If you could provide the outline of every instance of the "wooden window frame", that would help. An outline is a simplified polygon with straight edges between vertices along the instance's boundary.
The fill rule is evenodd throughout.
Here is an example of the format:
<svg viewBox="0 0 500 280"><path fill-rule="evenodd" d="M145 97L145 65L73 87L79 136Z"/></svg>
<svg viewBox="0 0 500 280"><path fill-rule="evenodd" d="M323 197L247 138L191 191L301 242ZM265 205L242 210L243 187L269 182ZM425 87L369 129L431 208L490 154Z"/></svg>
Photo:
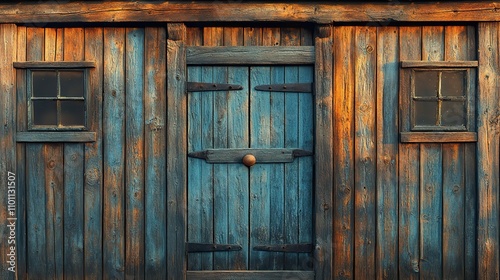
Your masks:
<svg viewBox="0 0 500 280"><path fill-rule="evenodd" d="M25 116L27 131L18 131L16 142L94 142L96 138L96 132L88 132L89 123L88 106L89 92L90 88L89 81L90 74L88 69L96 67L94 62L80 61L76 62L72 61L56 62L34 61L26 62L14 62L13 66L21 72L22 84L17 86L25 89L18 91L18 94L26 95L22 97L18 97L22 104L17 105L26 108L26 118ZM38 70L55 71L82 71L84 86L83 98L74 98L79 100L83 99L85 112L84 115L84 125L73 126L47 125L33 125L33 117L32 98L33 94L32 71ZM62 100L66 98L60 98L59 93L57 97L53 97L57 100ZM58 121L60 118L60 108L58 105Z"/></svg>
<svg viewBox="0 0 500 280"><path fill-rule="evenodd" d="M475 112L476 100L475 84L478 62L474 61L401 61L401 68L400 103L401 122L400 129L400 141L403 143L416 143L463 142L476 142L477 140ZM464 126L417 126L414 114L416 110L412 107L415 96L415 73L420 71L465 71L466 75L465 96L466 118ZM440 100L440 95L435 99Z"/></svg>

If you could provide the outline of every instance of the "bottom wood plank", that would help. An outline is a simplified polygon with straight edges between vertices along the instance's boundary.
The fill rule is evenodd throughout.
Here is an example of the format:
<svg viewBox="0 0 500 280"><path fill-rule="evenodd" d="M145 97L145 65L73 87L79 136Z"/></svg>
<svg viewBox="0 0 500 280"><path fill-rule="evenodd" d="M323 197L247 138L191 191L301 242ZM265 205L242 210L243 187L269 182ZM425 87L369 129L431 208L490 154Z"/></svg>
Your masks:
<svg viewBox="0 0 500 280"><path fill-rule="evenodd" d="M196 280L200 279L211 280L209 279L218 280L222 280L229 279L234 280L259 279L276 280L291 279L289 280L296 279L305 280L314 279L314 271L187 271L187 280Z"/></svg>

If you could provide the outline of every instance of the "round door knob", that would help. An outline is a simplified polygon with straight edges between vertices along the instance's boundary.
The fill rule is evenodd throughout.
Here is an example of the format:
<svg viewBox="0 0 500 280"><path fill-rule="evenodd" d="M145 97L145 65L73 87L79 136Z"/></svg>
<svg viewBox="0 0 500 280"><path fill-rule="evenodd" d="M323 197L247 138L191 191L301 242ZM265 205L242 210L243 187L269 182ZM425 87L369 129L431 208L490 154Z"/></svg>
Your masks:
<svg viewBox="0 0 500 280"><path fill-rule="evenodd" d="M256 159L255 156L251 154L248 154L244 156L242 160L243 164L247 166L247 167L251 167L252 166L256 163Z"/></svg>

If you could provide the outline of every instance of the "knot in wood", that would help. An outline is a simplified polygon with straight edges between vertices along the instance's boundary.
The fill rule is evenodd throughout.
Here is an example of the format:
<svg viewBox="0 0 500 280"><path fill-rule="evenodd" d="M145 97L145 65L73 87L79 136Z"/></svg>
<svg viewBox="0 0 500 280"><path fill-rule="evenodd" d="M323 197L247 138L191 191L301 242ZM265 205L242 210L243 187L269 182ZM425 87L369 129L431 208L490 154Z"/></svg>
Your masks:
<svg viewBox="0 0 500 280"><path fill-rule="evenodd" d="M97 182L99 177L97 169L93 168L89 170L88 170L86 174L86 178L89 185L95 185Z"/></svg>
<svg viewBox="0 0 500 280"><path fill-rule="evenodd" d="M374 49L371 45L369 45L366 47L366 51L369 53L372 53Z"/></svg>
<svg viewBox="0 0 500 280"><path fill-rule="evenodd" d="M50 160L47 165L49 169L54 169L56 165L55 161L54 160Z"/></svg>

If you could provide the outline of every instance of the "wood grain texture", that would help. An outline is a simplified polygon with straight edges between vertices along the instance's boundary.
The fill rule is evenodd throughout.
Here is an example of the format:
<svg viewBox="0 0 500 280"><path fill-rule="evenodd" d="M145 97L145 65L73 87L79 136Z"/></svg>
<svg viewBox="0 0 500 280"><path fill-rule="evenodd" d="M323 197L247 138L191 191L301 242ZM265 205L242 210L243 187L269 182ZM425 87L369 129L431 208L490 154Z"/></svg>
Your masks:
<svg viewBox="0 0 500 280"><path fill-rule="evenodd" d="M104 183L103 203L103 278L124 278L125 264L125 152L125 86L123 82L125 78L125 60L125 28L105 28L104 33L104 57L103 116L103 168Z"/></svg>
<svg viewBox="0 0 500 280"><path fill-rule="evenodd" d="M104 47L103 34L103 28L85 28L85 60L91 61L95 61L95 68L89 71L88 111L88 129L96 134L94 143L85 143L85 149L84 206L84 257L85 277L92 279L102 279L102 256L103 252L102 249L103 239L102 235L103 227L103 158L103 115L102 107L103 101L103 82L104 70L103 51Z"/></svg>
<svg viewBox="0 0 500 280"><path fill-rule="evenodd" d="M125 109L126 113L125 122L125 139L126 143L125 152L126 156L125 165L125 183L126 187L125 192L125 217L126 221L125 258L125 277L139 279L144 277L144 230L145 226L144 185L144 132L145 128L144 113L144 55L145 33L143 28L126 28L125 85Z"/></svg>
<svg viewBox="0 0 500 280"><path fill-rule="evenodd" d="M0 150L0 174L4 179L0 186L3 192L0 196L0 201L2 201L0 208L0 217L4 222L0 227L0 238L2 238L2 243L0 246L0 251L2 252L0 270L0 277L7 279L14 279L15 274L8 270L10 258L7 254L11 253L11 248L12 244L8 244L8 239L11 235L11 231L7 226L7 218L12 218L8 210L7 204L8 198L8 179L9 172L16 173L16 144L15 140L16 128L16 91L15 87L16 81L16 71L12 67L12 62L16 59L17 43L17 26L9 24L0 25L0 37L3 41L0 45L0 55L1 59L0 66L0 71L2 74L2 79L0 82L0 89L2 93L0 97L0 121L1 125L0 132L0 141L2 144ZM16 197L22 196L22 193L17 193ZM17 217L21 212L17 211L15 217ZM24 221L20 219L18 224Z"/></svg>
<svg viewBox="0 0 500 280"><path fill-rule="evenodd" d="M453 142L476 142L478 137L477 133L473 132L400 132L400 141L403 143L437 143L442 142L440 143Z"/></svg>
<svg viewBox="0 0 500 280"><path fill-rule="evenodd" d="M184 279L186 270L185 253L185 236L186 216L187 162L186 158L187 152L187 143L186 134L184 130L187 125L186 115L187 105L187 99L185 93L186 70L185 55L185 43L186 33L185 26L182 25L177 33L181 32L183 36L177 41L171 40L167 40L167 94L169 97L167 100L167 139L166 143L167 151L167 222L167 265L169 269L168 275L168 279ZM172 27L168 26L167 29Z"/></svg>
<svg viewBox="0 0 500 280"><path fill-rule="evenodd" d="M88 68L92 68L96 67L95 61L53 61L47 60L49 61L19 61L13 62L14 68L24 69L28 68L35 69L65 69ZM58 53L54 45L54 48L50 48L47 55L51 55L47 59L55 59ZM77 45L78 48L83 50L83 46ZM66 31L70 32L67 28ZM81 28L77 30L82 30Z"/></svg>
<svg viewBox="0 0 500 280"><path fill-rule="evenodd" d="M399 71L398 28L392 27L378 27L377 54L377 158L377 236L376 257L378 261L377 266L377 278L386 278L393 279L398 278L398 272L397 265L399 257L398 250L398 213L395 207L398 203L398 126L399 120L397 116L398 108L398 83Z"/></svg>
<svg viewBox="0 0 500 280"><path fill-rule="evenodd" d="M96 132L19 132L16 136L16 141L19 142L92 142L96 141Z"/></svg>
<svg viewBox="0 0 500 280"><path fill-rule="evenodd" d="M315 146L315 168L316 186L314 195L315 201L314 211L315 220L316 247L314 256L315 262L315 274L318 279L333 279L333 246L332 242L333 238L332 226L333 214L333 164L334 160L333 141L333 58L333 40L331 35L325 38L315 37L315 52L316 57L315 72L316 83L315 88L316 95L314 104L316 109L315 124L316 129ZM323 29L332 29L332 26L324 26ZM330 34L331 32L324 32Z"/></svg>
<svg viewBox="0 0 500 280"><path fill-rule="evenodd" d="M40 3L34 6L28 3L13 4L5 3L0 6L0 14L1 22L6 23L66 22L166 22L210 22L225 21L248 22L260 21L279 22L312 22L325 24L334 22L359 22L418 21L422 22L441 21L497 21L499 17L498 13L499 3L492 1L477 2L473 1L436 3L409 3L405 2L391 3L366 3L361 5L357 3L317 3L313 4L280 2L276 3L227 3L220 5L200 1L191 3L174 2L156 3L129 2L124 0L111 3L88 2L74 3Z"/></svg>
<svg viewBox="0 0 500 280"><path fill-rule="evenodd" d="M202 280L200 279L209 280L224 279L227 277L237 280L240 279L265 279L272 280L293 279L297 279L310 280L315 279L314 273L309 271L257 271L246 271L245 272L239 271L191 271L187 272L187 279L190 280Z"/></svg>
<svg viewBox="0 0 500 280"><path fill-rule="evenodd" d="M477 129L478 133L477 152L477 178L478 200L477 257L477 277L483 279L496 279L500 273L498 215L499 211L498 198L500 185L499 172L498 172L500 164L498 156L499 150L499 139L498 114L500 110L498 101L500 93L498 89L499 81L498 73L499 63L499 55L497 51L500 44L499 27L498 23L481 23L478 28L479 70L478 79L479 85L478 90ZM487 137L492 135L496 137Z"/></svg>
<svg viewBox="0 0 500 280"><path fill-rule="evenodd" d="M222 47L204 46L202 47L188 47L186 51L187 55L186 59L188 64L192 65L221 64L235 65L252 64L268 65L273 64L310 64L314 63L314 47L310 46L290 46L286 47L282 46L254 46L250 47L248 46L242 47L224 46Z"/></svg>
<svg viewBox="0 0 500 280"><path fill-rule="evenodd" d="M419 229L420 224L419 209L419 192L420 178L419 174L420 158L420 144L409 144L405 143L399 145L399 204L399 276L403 279L419 279L420 264ZM421 55L421 27L400 27L399 32L399 38L400 60L415 59L420 59ZM400 94L400 98L401 130L409 131L409 117L406 112L401 111L402 107L407 106L410 101L408 97ZM410 82L403 73L400 76L400 91L404 92L408 90ZM399 141L404 142L403 137Z"/></svg>
<svg viewBox="0 0 500 280"><path fill-rule="evenodd" d="M333 267L334 278L343 279L348 279L354 277L354 249L353 245L354 225L354 216L352 215L354 208L354 98L354 76L355 70L352 62L354 55L353 48L355 31L354 27L335 27L333 37L335 46L334 69L334 88L333 97L334 111L333 120L334 124L333 139L333 148L335 152L333 169L334 175L334 205L333 226L334 235L333 239L334 253Z"/></svg>
<svg viewBox="0 0 500 280"><path fill-rule="evenodd" d="M163 279L167 278L168 268L164 264L167 260L167 235L166 174L166 159L165 155L166 141L166 53L165 47L167 40L166 28L145 28L145 34L144 89L144 116L145 120L144 151L145 187L144 191L145 223L145 278L159 277Z"/></svg>
<svg viewBox="0 0 500 280"><path fill-rule="evenodd" d="M374 279L376 275L375 263L376 225L375 195L376 189L376 86L376 56L377 52L376 35L376 27L356 27L355 34L355 76L357 80L355 84L354 124L355 134L354 138L355 162L356 169L354 194L355 198L354 204L354 219L355 223L354 238L354 274L361 279Z"/></svg>

